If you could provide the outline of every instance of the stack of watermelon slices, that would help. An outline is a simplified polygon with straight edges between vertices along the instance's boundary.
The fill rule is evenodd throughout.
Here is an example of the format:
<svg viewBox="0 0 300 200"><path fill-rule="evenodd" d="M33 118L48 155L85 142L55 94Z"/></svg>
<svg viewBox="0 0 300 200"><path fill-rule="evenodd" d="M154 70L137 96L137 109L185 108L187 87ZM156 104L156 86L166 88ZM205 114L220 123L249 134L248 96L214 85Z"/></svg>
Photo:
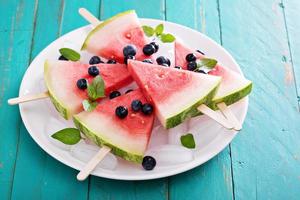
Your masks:
<svg viewBox="0 0 300 200"><path fill-rule="evenodd" d="M110 147L113 153L127 160L140 163L147 147L152 129L155 114L165 128L173 128L188 118L198 115L197 107L202 104L213 105L223 100L228 104L235 102L249 93L251 89L251 82L241 77L236 73L218 65L209 75L142 62L140 61L148 57L143 54L142 47L149 43L142 30L138 19L134 11L127 11L111 18L102 23L89 33L83 45L83 49L107 59L114 59L119 63L123 63L124 57L122 50L126 45L131 44L137 46L136 61L129 60L128 65L120 64L97 64L105 84L105 90L106 96L111 91L120 89L130 83L132 79L136 82L140 89L107 101L101 101L93 112L83 111L82 101L88 98L86 91L79 90L76 86L76 81L82 77L91 82L93 78L86 73L89 65L78 62L62 61L46 61L44 75L51 99L58 112L66 119L73 117L75 125L90 139L100 146L105 145ZM154 112L147 115L130 109L133 100L139 100L143 103L148 102L154 106ZM175 53L176 59L176 65L185 66L185 56L192 51L180 43L176 43ZM128 115L124 118L116 117L116 107L121 105L128 108ZM197 54L200 59L204 56Z"/></svg>

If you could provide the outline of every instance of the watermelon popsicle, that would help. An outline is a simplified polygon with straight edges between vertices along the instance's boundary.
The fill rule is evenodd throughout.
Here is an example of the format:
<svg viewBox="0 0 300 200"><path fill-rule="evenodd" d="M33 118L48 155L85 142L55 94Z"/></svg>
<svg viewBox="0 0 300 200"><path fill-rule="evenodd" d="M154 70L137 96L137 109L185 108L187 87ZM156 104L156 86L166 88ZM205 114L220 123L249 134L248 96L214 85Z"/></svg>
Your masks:
<svg viewBox="0 0 300 200"><path fill-rule="evenodd" d="M251 92L252 86L252 82L234 71L221 65L217 64L212 70L207 73L210 75L218 76L222 77L222 80L220 86L216 94L212 100L212 102L209 106L215 110L220 109L227 118L229 110L226 106L237 102L246 96ZM201 59L205 57L204 55L196 51L189 48L177 40L175 43L175 50L176 64L182 67L183 69L187 69L188 62L186 60L186 55L192 53L198 58L196 59ZM237 119L232 119L233 115L229 113L231 119L235 121ZM228 109L225 114L224 109ZM235 124L239 127L241 125Z"/></svg>
<svg viewBox="0 0 300 200"><path fill-rule="evenodd" d="M92 81L94 77L88 74L88 70L90 65L78 62L64 61L50 61L45 61L44 77L50 98L53 104L62 117L66 119L70 119L73 115L83 111L82 101L88 98L87 90L78 88L77 83L78 79L84 79L88 82ZM96 65L103 80L105 85L105 94L108 95L111 91L119 89L133 81L129 73L124 64L98 64Z"/></svg>
<svg viewBox="0 0 300 200"><path fill-rule="evenodd" d="M174 68L165 67L158 65L146 63L138 61L130 60L128 65L128 69L134 79L143 92L145 96L150 102L154 104L157 116L163 126L168 129L176 126L181 123L186 119L195 115L199 106L203 104L209 104L214 96L221 81L220 77L201 74L199 73L195 73L185 70L181 70Z"/></svg>
<svg viewBox="0 0 300 200"><path fill-rule="evenodd" d="M77 128L96 144L100 146L104 145L110 148L114 154L126 160L138 163L141 163L149 141L152 129L154 118L154 114L144 114L140 111L133 111L131 108L131 104L133 100L140 100L143 104L147 102L140 90L138 89L123 95L101 103L91 112L85 111L73 116L74 122ZM116 107L123 106L128 109L128 114L123 118L119 118L115 113Z"/></svg>

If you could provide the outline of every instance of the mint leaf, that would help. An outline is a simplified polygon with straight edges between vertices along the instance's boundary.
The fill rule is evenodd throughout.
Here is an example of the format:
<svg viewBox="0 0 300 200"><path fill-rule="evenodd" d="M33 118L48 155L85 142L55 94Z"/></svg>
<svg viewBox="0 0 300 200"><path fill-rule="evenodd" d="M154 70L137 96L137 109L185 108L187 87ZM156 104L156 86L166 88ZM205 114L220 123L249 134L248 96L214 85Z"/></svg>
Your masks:
<svg viewBox="0 0 300 200"><path fill-rule="evenodd" d="M161 33L160 38L163 43L170 43L174 41L175 41L176 38L171 34L167 33L168 34L162 34Z"/></svg>
<svg viewBox="0 0 300 200"><path fill-rule="evenodd" d="M156 26L155 31L156 36L159 36L163 33L164 29L164 25L162 24L160 24Z"/></svg>
<svg viewBox="0 0 300 200"><path fill-rule="evenodd" d="M152 27L144 25L143 27L142 25L143 30L146 35L146 36L150 37L153 36L154 32L154 29Z"/></svg>
<svg viewBox="0 0 300 200"><path fill-rule="evenodd" d="M69 60L74 61L78 61L80 58L80 54L74 50L69 48L62 48L60 49L59 50L60 54L62 55Z"/></svg>
<svg viewBox="0 0 300 200"><path fill-rule="evenodd" d="M104 81L103 80L99 74L98 76L97 76L93 79L92 83L88 85L87 89L89 98L90 98L90 100L94 101L99 98L101 97L105 97L104 91L105 87Z"/></svg>
<svg viewBox="0 0 300 200"><path fill-rule="evenodd" d="M209 58L202 58L201 60L197 62L197 69L202 68L200 67L205 67L211 69L212 69L216 66L217 62L217 60Z"/></svg>
<svg viewBox="0 0 300 200"><path fill-rule="evenodd" d="M96 102L92 102L88 100L84 100L82 103L84 110L90 112L94 110L97 106L99 104Z"/></svg>
<svg viewBox="0 0 300 200"><path fill-rule="evenodd" d="M73 145L79 142L81 138L79 129L74 128L66 128L57 132L50 136L55 139L56 139L65 144L69 145Z"/></svg>
<svg viewBox="0 0 300 200"><path fill-rule="evenodd" d="M195 144L194 138L192 134L190 133L187 134L180 137L181 143L184 147L191 149L194 149L196 145Z"/></svg>

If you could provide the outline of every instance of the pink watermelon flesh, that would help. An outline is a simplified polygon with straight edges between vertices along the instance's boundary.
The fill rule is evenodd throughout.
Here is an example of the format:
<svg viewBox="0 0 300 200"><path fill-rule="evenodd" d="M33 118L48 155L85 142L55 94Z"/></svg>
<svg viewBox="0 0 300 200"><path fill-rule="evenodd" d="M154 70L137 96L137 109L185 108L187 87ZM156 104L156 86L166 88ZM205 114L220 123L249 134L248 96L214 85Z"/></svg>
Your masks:
<svg viewBox="0 0 300 200"><path fill-rule="evenodd" d="M151 134L154 118L154 114L149 115L145 115L141 112L134 112L131 108L131 102L137 99L145 103L146 100L139 89L105 102L100 103L94 111L90 112L82 112L74 116L74 121L76 125L84 134L98 145L103 145L111 147L113 153L127 160L141 163L149 141ZM118 118L115 113L115 108L122 105L128 108L128 114L126 118L122 119Z"/></svg>
<svg viewBox="0 0 300 200"><path fill-rule="evenodd" d="M218 77L196 73L185 70L179 70L175 68L171 68L137 61L130 60L128 66L129 71L138 85L142 90L147 99L154 104L157 116L164 127L171 128L179 124L189 117L194 115L197 111L197 107L203 103L209 103L213 96L220 82L220 78Z"/></svg>
<svg viewBox="0 0 300 200"><path fill-rule="evenodd" d="M95 29L90 32L85 41L82 48L92 53L108 59L114 59L120 63L124 63L123 48L130 44L136 46L137 50L136 59L138 60L142 60L149 57L144 55L142 50L145 44L149 43L142 29L139 21L135 11L131 10L119 14L105 21L98 25Z"/></svg>
<svg viewBox="0 0 300 200"><path fill-rule="evenodd" d="M88 80L90 84L94 78L88 74L88 69L90 65L78 62L64 61L45 61L45 67L44 76L52 101L57 109L64 118L69 119L72 115L77 113L83 110L82 103L83 99L88 99L87 90L82 90L78 88L76 84L78 79L84 78ZM97 66L100 72L100 74L105 84L105 92L107 96L111 91L119 89L133 81L125 65L123 64L99 64L95 66Z"/></svg>
<svg viewBox="0 0 300 200"><path fill-rule="evenodd" d="M238 101L249 94L252 88L252 82L248 80L241 75L230 69L217 64L215 68L208 73L211 75L223 77L219 88L216 94L213 99L211 106L213 109L217 109L216 103L225 102L228 106ZM204 58L205 56L187 47L181 43L177 41L175 43L175 51L176 65L180 66L184 69L187 69L187 62L185 59L186 55L190 53L194 53L198 59Z"/></svg>

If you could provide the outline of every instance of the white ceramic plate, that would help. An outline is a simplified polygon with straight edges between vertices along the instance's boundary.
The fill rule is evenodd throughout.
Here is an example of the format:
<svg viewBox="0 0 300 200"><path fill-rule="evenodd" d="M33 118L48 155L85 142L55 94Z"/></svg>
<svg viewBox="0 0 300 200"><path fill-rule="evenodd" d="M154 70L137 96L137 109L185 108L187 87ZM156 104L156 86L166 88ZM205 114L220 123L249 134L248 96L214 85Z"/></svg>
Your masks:
<svg viewBox="0 0 300 200"><path fill-rule="evenodd" d="M202 164L212 158L226 147L232 140L237 132L227 130L205 116L200 116L189 121L184 124L186 131L192 132L195 136L197 148L192 151L193 158L183 163L169 163L162 164L158 162L156 168L151 171L146 171L139 165L127 162L119 158L116 167L112 169L104 165L100 165L94 170L93 175L106 178L126 180L140 180L160 178L177 174L189 170ZM49 135L53 132L68 126L73 126L72 122L63 120L55 110L49 99L46 99L37 101L25 103L20 105L20 112L24 123L28 131L34 140L49 154L61 162L77 170L82 169L85 163L92 155L96 151L94 147L83 142L79 145L75 146L79 151L86 155L83 159L81 154L75 154L78 150L74 150L74 147L63 145L53 140ZM43 76L43 64L46 59L57 59L59 56L58 49L67 46L79 50L80 47L85 37L92 27L86 26L75 30L59 38L53 42L38 55L33 61L27 70L23 78L20 89L19 95L32 94L38 93L46 90L44 85ZM192 29L173 23L163 21L148 19L141 19L142 24L154 26L160 23L164 23L166 31L174 34L178 38L182 39L187 45L195 49L201 49L207 56L215 58L224 65L242 74L238 65L228 52L215 42L206 36ZM165 131L157 125L154 129L150 143L150 147L155 149L158 145L169 144L167 143L179 144L179 138L183 131L181 127L171 130L172 133L160 133ZM243 122L248 109L248 97L235 104L230 106L239 120ZM166 157L181 159L179 155L171 155Z"/></svg>

